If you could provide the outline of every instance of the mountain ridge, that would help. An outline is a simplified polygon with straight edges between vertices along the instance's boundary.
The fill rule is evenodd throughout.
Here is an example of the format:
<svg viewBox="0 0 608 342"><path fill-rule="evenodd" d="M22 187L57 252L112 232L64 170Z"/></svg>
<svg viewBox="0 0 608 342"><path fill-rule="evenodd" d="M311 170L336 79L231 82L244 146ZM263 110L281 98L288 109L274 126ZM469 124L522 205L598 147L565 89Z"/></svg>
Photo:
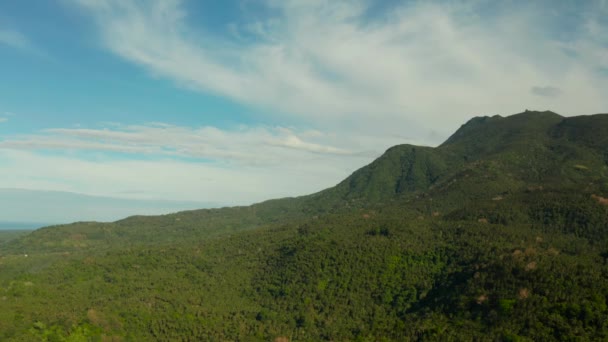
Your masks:
<svg viewBox="0 0 608 342"><path fill-rule="evenodd" d="M74 228L81 233L95 228L105 231L104 227L126 238L146 234L142 227L146 226L150 234L162 234L164 226L183 227L174 229L175 238L179 238L181 229L192 231L193 227L200 227L200 237L217 235L226 230L233 232L252 229L272 223L295 219L304 219L319 215L353 208L378 207L394 201L411 200L426 193L444 196L444 203L433 203L434 211L450 212L468 201L483 198L490 191L493 197L506 193L525 190L531 181L539 187L542 179L558 179L571 186L590 176L579 167L593 168L599 175L594 178L608 176L608 139L598 139L585 143L582 148L577 145L580 136L576 132L591 126L596 131L603 132L608 124L593 125L593 121L608 122L608 114L599 114L582 117L563 117L551 111L528 111L510 116L475 117L463 125L444 143L436 147L424 147L406 144L391 147L371 163L357 170L335 186L310 195L270 200L247 206L192 210L157 216L133 216L109 224L88 223L84 225L73 224L53 227L54 233L45 229L45 234L58 234L57 240L64 240ZM582 155L585 159L563 164L564 158L571 159L573 154ZM596 162L598 151L602 153L605 164ZM124 231L138 226L138 232ZM470 194L466 200L459 194L466 193ZM479 184L471 184L470 179L474 179ZM565 157L554 157L564 152ZM67 230L60 234L59 228ZM232 215L240 219L229 219Z"/></svg>

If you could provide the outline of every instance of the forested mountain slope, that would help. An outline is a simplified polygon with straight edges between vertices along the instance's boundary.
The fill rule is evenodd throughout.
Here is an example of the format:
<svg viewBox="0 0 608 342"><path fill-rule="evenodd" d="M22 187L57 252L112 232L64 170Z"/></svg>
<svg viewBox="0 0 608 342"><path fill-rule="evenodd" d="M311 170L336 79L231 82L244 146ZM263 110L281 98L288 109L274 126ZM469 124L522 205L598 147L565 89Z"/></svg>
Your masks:
<svg viewBox="0 0 608 342"><path fill-rule="evenodd" d="M608 340L608 114L564 118L552 112L526 112L507 117L494 116L471 119L438 148L398 145L332 188L304 197L274 200L246 207L188 211L163 216L133 217L112 223L82 223L44 228L0 247L0 340L75 340L79 338L127 340L312 340L535 340Z"/></svg>

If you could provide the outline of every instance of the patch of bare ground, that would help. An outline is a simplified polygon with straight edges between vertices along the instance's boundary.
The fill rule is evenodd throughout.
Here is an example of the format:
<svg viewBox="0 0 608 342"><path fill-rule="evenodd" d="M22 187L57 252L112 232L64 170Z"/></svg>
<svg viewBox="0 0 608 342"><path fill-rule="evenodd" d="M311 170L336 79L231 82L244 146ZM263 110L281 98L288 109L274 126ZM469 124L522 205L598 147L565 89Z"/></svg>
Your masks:
<svg viewBox="0 0 608 342"><path fill-rule="evenodd" d="M487 301L488 300L488 296L484 294L483 294L479 296L478 296L476 300L476 303L480 305Z"/></svg>
<svg viewBox="0 0 608 342"><path fill-rule="evenodd" d="M533 261L529 263L525 266L525 270L527 271L531 271L536 269L537 267L537 263L534 261Z"/></svg>
<svg viewBox="0 0 608 342"><path fill-rule="evenodd" d="M603 205L607 205L608 207L608 198L606 198L593 194L592 193L591 198L592 198L599 202L599 203Z"/></svg>

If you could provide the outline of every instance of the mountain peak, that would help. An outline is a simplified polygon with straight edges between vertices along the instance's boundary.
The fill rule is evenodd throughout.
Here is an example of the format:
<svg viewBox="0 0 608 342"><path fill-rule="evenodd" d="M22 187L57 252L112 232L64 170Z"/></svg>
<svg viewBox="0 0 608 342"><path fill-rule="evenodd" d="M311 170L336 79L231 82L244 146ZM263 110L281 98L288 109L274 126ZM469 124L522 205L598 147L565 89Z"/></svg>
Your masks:
<svg viewBox="0 0 608 342"><path fill-rule="evenodd" d="M444 181L451 181L460 177L457 170L465 164L483 160L502 161L494 166L493 173L498 179L508 174L509 181L502 182L508 187L500 187L500 191L507 191L511 181L527 180L526 171L532 165L534 170L541 170L546 175L563 167L558 164L547 166L554 157L551 149L558 145L570 151L574 151L584 145L595 149L608 144L608 124L608 116L571 117L565 118L552 111L527 111L504 117L499 115L475 117L463 125L443 144L436 148L407 145L397 145L390 148L372 163L358 170L335 187L321 192L314 196L314 201L333 204L346 200L357 200L364 199L371 202L378 202L395 197L427 191L432 188L439 188ZM571 174L567 166L562 166L566 168L561 174ZM500 164L502 168L500 173L496 167ZM591 136L585 132L594 132Z"/></svg>
<svg viewBox="0 0 608 342"><path fill-rule="evenodd" d="M441 147L461 144L470 145L475 141L491 141L496 139L513 138L531 134L545 134L552 126L557 124L565 118L560 115L551 111L532 111L527 109L523 112L505 117L499 115L475 117L471 119L461 127L441 145Z"/></svg>
<svg viewBox="0 0 608 342"><path fill-rule="evenodd" d="M521 118L541 120L544 119L563 119L563 116L559 115L559 114L549 110L542 111L530 110L527 109L523 112L519 113L508 116L505 118Z"/></svg>

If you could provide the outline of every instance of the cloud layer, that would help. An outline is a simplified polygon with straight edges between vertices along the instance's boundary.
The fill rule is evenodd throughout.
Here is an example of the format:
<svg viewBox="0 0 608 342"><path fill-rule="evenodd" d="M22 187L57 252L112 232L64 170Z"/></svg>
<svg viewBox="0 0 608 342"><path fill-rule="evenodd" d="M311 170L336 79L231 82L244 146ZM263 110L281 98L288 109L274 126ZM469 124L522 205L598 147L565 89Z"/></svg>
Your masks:
<svg viewBox="0 0 608 342"><path fill-rule="evenodd" d="M539 87L541 86L535 86L531 88L531 92L535 95L546 97L556 97L562 94L562 92L560 88L549 86Z"/></svg>
<svg viewBox="0 0 608 342"><path fill-rule="evenodd" d="M9 29L0 29L0 43L14 48L25 49L30 49L31 45L27 37L21 33L17 31Z"/></svg>
<svg viewBox="0 0 608 342"><path fill-rule="evenodd" d="M159 123L128 126L114 124L101 128L50 129L36 134L12 136L0 141L0 158L5 166L0 171L0 187L70 191L115 197L201 201L229 204L245 204L274 197L292 196L314 192L335 184L358 167L369 162L380 153L382 148L398 142L398 137L354 136L346 140L330 134L314 130L299 131L283 127L240 127L230 130L224 130L214 127L189 128Z"/></svg>
<svg viewBox="0 0 608 342"><path fill-rule="evenodd" d="M39 57L44 56L46 57L46 53L33 44L31 40L27 36L21 32L12 28L0 28L0 47L4 46L24 52L35 55Z"/></svg>
<svg viewBox="0 0 608 342"><path fill-rule="evenodd" d="M393 132L396 124L413 133L435 129L446 134L462 121L473 115L520 112L523 108L553 109L566 115L599 112L608 108L608 101L604 95L608 89L607 77L598 75L598 69L607 67L606 25L600 14L608 12L603 1L588 2L589 6L552 12L541 6L510 3L512 7L484 11L492 2L480 1L458 2L411 2L370 18L368 1L291 0L262 2L273 15L236 23L226 27L233 36L221 38L209 30L192 27L187 3L175 0L146 2L107 0L79 0L80 4L96 19L103 45L118 56L141 66L154 75L175 81L179 85L219 95L275 113L321 126L361 128L379 134L387 130ZM582 13L565 36L556 31L567 10L577 10ZM539 84L562 89L561 96L537 96L528 90Z"/></svg>

